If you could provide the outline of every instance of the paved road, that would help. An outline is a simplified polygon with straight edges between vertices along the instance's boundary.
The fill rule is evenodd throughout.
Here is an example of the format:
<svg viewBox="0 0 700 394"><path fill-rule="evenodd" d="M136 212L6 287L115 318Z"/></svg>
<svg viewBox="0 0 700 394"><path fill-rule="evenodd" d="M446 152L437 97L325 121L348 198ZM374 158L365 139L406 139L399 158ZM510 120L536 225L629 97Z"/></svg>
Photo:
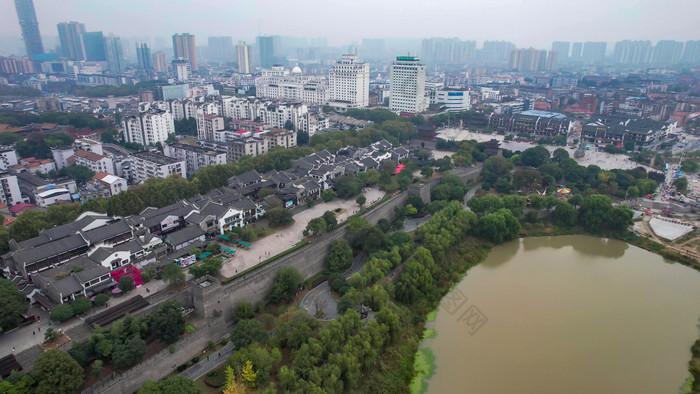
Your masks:
<svg viewBox="0 0 700 394"><path fill-rule="evenodd" d="M306 294L301 303L301 308L305 310L313 316L316 311L314 304L317 301L326 300L327 304L324 310L326 312L326 316L318 320L335 320L339 317L337 311L337 302L333 296L328 281L324 281ZM367 255L363 253L356 257L353 261L353 263L349 270L345 272L344 276L347 278L360 271L367 258Z"/></svg>
<svg viewBox="0 0 700 394"><path fill-rule="evenodd" d="M209 360L205 359L192 367L182 372L180 375L190 379L195 380L217 367L226 361L228 357L234 353L234 346L230 341L214 355L210 355Z"/></svg>

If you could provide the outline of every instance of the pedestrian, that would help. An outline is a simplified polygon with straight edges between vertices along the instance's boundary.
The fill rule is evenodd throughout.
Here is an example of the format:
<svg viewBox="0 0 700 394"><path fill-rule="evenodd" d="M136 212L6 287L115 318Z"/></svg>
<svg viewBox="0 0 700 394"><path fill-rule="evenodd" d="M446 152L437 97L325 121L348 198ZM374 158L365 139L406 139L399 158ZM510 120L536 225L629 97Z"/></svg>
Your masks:
<svg viewBox="0 0 700 394"><path fill-rule="evenodd" d="M13 345L12 350L13 354L15 352L15 348Z"/></svg>
<svg viewBox="0 0 700 394"><path fill-rule="evenodd" d="M33 335L36 335L36 333L37 332L33 331Z"/></svg>
<svg viewBox="0 0 700 394"><path fill-rule="evenodd" d="M218 357L220 357L220 351L218 354Z"/></svg>
<svg viewBox="0 0 700 394"><path fill-rule="evenodd" d="M209 361L210 356L207 356L207 361Z"/></svg>
<svg viewBox="0 0 700 394"><path fill-rule="evenodd" d="M41 327L38 327L38 331L41 332Z"/></svg>

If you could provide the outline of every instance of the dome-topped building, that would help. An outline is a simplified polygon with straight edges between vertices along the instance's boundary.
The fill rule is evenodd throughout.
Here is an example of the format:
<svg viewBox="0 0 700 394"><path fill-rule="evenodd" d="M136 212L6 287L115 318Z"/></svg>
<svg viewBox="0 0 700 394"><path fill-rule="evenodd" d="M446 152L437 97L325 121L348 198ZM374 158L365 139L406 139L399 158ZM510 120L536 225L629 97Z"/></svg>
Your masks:
<svg viewBox="0 0 700 394"><path fill-rule="evenodd" d="M302 75L303 72L301 68L297 65L294 65L296 66L292 68L291 73L293 75Z"/></svg>

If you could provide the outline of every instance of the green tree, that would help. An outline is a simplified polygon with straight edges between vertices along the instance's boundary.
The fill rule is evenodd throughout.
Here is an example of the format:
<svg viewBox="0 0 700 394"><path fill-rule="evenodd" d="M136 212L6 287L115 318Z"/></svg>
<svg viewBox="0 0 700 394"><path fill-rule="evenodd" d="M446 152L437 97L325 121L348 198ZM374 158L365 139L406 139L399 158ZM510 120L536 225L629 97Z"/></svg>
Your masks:
<svg viewBox="0 0 700 394"><path fill-rule="evenodd" d="M682 193L686 193L688 189L688 181L686 177L679 177L679 178L673 181L672 185L675 186L678 191Z"/></svg>
<svg viewBox="0 0 700 394"><path fill-rule="evenodd" d="M308 222L306 227L302 234L305 236L311 235L316 236L325 233L327 229L327 225L324 219L321 217L312 219Z"/></svg>
<svg viewBox="0 0 700 394"><path fill-rule="evenodd" d="M98 359L93 362L91 370L91 375L96 378L100 377L102 373L103 369L103 361Z"/></svg>
<svg viewBox="0 0 700 394"><path fill-rule="evenodd" d="M0 305L3 305L0 309L0 331L7 331L17 326L22 320L22 314L26 313L28 309L28 305L26 299L26 295L18 289L14 283L8 280L0 278Z"/></svg>
<svg viewBox="0 0 700 394"><path fill-rule="evenodd" d="M80 297L76 299L76 300L72 302L71 306L74 314L77 315L87 311L88 310L92 307L92 303L88 298L84 297Z"/></svg>
<svg viewBox="0 0 700 394"><path fill-rule="evenodd" d="M265 347L255 343L246 347L238 349L229 359L229 363L237 370L242 370L246 363L250 362L257 375L256 383L260 388L269 381L270 375L273 370L282 360L281 350L275 347L271 348Z"/></svg>
<svg viewBox="0 0 700 394"><path fill-rule="evenodd" d="M251 302L243 300L238 302L234 308L233 316L236 321L253 318L254 314L254 308Z"/></svg>
<svg viewBox="0 0 700 394"><path fill-rule="evenodd" d="M512 162L502 156L490 156L484 163L484 170L490 171L498 175L504 175L510 171L513 167Z"/></svg>
<svg viewBox="0 0 700 394"><path fill-rule="evenodd" d="M359 206L363 207L366 202L366 197L363 195L361 195L357 197L356 202Z"/></svg>
<svg viewBox="0 0 700 394"><path fill-rule="evenodd" d="M185 320L182 315L181 306L175 302L168 302L160 305L157 311L147 317L146 321L153 336L157 339L167 343L175 342L185 332Z"/></svg>
<svg viewBox="0 0 700 394"><path fill-rule="evenodd" d="M217 276L223 264L222 259L209 257L205 259L200 263L191 267L189 271L192 275L198 278L208 274L208 275Z"/></svg>
<svg viewBox="0 0 700 394"><path fill-rule="evenodd" d="M135 288L133 276L132 278L130 275L125 275L121 277L120 278L118 284L118 288L124 292L125 293L127 293Z"/></svg>
<svg viewBox="0 0 700 394"><path fill-rule="evenodd" d="M337 219L335 213L331 211L325 211L323 215L321 217L323 220L326 226L326 230L329 231L333 230L337 225Z"/></svg>
<svg viewBox="0 0 700 394"><path fill-rule="evenodd" d="M548 161L550 157L550 152L544 147L540 146L536 146L527 149L520 154L520 160L523 165L537 168L538 167Z"/></svg>
<svg viewBox="0 0 700 394"><path fill-rule="evenodd" d="M700 168L700 164L697 162L693 160L684 160L681 166L681 170L687 173L693 173L697 172Z"/></svg>
<svg viewBox="0 0 700 394"><path fill-rule="evenodd" d="M271 226L285 226L293 223L294 221L292 213L288 210L282 207L276 207L270 209L266 211L265 216L268 220Z"/></svg>
<svg viewBox="0 0 700 394"><path fill-rule="evenodd" d="M239 321L233 328L231 334L231 341L236 349L242 349L254 342L264 343L268 337L267 333L259 321L252 319L244 319Z"/></svg>
<svg viewBox="0 0 700 394"><path fill-rule="evenodd" d="M38 383L35 390L36 393L72 393L77 392L84 382L84 373L82 368L71 356L64 352L56 349L49 349L38 357L34 363L34 367L32 374Z"/></svg>
<svg viewBox="0 0 700 394"><path fill-rule="evenodd" d="M359 194L362 190L364 183L361 179L355 177L345 176L335 178L334 183L334 187L337 192L337 196L340 198L347 199Z"/></svg>
<svg viewBox="0 0 700 394"><path fill-rule="evenodd" d="M329 249L329 252L326 258L326 265L329 270L333 272L342 272L348 269L352 264L353 255L352 254L352 250L349 244L344 239L336 239L331 242Z"/></svg>
<svg viewBox="0 0 700 394"><path fill-rule="evenodd" d="M565 226L570 227L575 225L577 221L577 212L575 208L569 203L564 201L557 202L557 204L553 214L554 219L557 224Z"/></svg>
<svg viewBox="0 0 700 394"><path fill-rule="evenodd" d="M273 303L286 302L291 301L293 296L299 289L299 287L303 279L300 273L293 267L285 267L277 271L268 295L269 300Z"/></svg>
<svg viewBox="0 0 700 394"><path fill-rule="evenodd" d="M74 180L79 183L83 183L87 181L92 179L95 173L86 167L81 165L70 165L72 166L65 167L59 171L59 175L63 175L68 176Z"/></svg>
<svg viewBox="0 0 700 394"><path fill-rule="evenodd" d="M184 273L182 269L178 264L174 263L168 263L164 268L162 273L162 277L170 286L175 287L180 286L185 283L186 278Z"/></svg>
<svg viewBox="0 0 700 394"><path fill-rule="evenodd" d="M564 160L569 158L570 156L568 152L564 149L562 148L558 148L553 152L552 157L552 159L556 162L561 164Z"/></svg>
<svg viewBox="0 0 700 394"><path fill-rule="evenodd" d="M71 318L74 314L73 308L68 304L58 304L51 310L50 315L51 320L58 322L62 322L67 320Z"/></svg>
<svg viewBox="0 0 700 394"><path fill-rule="evenodd" d="M325 190L321 193L322 200L325 202L329 202L332 201L335 196L335 192L329 189Z"/></svg>
<svg viewBox="0 0 700 394"><path fill-rule="evenodd" d="M589 231L597 232L604 228L608 222L612 210L612 206L610 198L606 196L597 194L593 194L584 198L579 209L579 221Z"/></svg>
<svg viewBox="0 0 700 394"><path fill-rule="evenodd" d="M57 339L58 339L60 335L59 332L50 327L48 328L47 328L44 334L44 341L49 343L53 342Z"/></svg>
<svg viewBox="0 0 700 394"><path fill-rule="evenodd" d="M517 218L507 209L501 209L494 213L490 213L480 218L477 230L480 235L497 244L515 237L520 231L521 227Z"/></svg>
<svg viewBox="0 0 700 394"><path fill-rule="evenodd" d="M434 171L432 167L428 165L426 165L422 167L420 171L421 175L425 177L430 177L433 175Z"/></svg>
<svg viewBox="0 0 700 394"><path fill-rule="evenodd" d="M143 357L147 351L146 343L137 335L132 335L124 341L115 344L111 359L115 368L123 368L137 364Z"/></svg>

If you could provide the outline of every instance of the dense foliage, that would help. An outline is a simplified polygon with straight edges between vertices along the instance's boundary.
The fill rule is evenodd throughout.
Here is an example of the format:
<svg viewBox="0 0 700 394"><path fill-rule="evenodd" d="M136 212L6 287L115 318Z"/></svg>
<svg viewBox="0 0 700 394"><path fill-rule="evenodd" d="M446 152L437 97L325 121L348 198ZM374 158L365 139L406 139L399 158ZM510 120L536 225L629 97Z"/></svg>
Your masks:
<svg viewBox="0 0 700 394"><path fill-rule="evenodd" d="M26 295L18 289L14 283L6 279L0 278L0 305L3 305L0 309L0 331L7 331L17 326L23 320L21 315L27 312L28 306L26 300Z"/></svg>

